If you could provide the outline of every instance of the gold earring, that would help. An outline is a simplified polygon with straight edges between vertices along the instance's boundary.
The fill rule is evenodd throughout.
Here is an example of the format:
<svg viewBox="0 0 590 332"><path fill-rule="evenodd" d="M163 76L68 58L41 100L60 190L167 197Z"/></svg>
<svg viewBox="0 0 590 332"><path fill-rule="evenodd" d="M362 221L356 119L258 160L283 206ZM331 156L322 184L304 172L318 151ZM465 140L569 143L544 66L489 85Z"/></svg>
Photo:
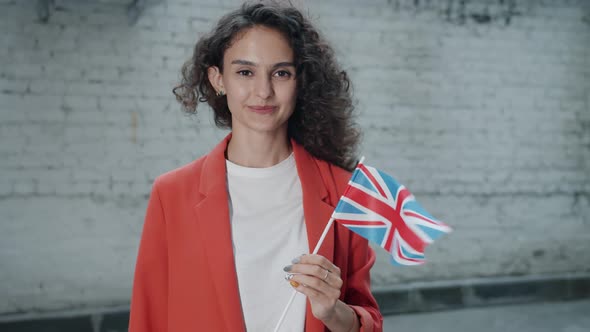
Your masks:
<svg viewBox="0 0 590 332"><path fill-rule="evenodd" d="M220 90L215 94L219 97L224 96L225 94L223 90Z"/></svg>

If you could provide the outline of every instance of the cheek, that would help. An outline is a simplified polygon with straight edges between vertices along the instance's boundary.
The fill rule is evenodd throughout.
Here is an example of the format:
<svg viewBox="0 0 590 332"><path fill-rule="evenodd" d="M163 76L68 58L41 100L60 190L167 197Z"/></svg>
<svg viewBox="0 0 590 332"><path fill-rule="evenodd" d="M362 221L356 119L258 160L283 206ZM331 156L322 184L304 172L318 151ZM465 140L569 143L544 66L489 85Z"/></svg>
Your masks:
<svg viewBox="0 0 590 332"><path fill-rule="evenodd" d="M297 95L295 83L283 87L283 89L281 89L281 94L280 98L284 103L288 103L293 104L292 106L294 107Z"/></svg>
<svg viewBox="0 0 590 332"><path fill-rule="evenodd" d="M230 111L232 105L236 106L241 104L245 102L248 96L248 88L242 84L226 84L226 91L228 100L228 104L230 107Z"/></svg>
<svg viewBox="0 0 590 332"><path fill-rule="evenodd" d="M246 85L245 82L234 81L232 80L226 84L226 89L234 95L238 96L243 95L245 94L248 89L247 83Z"/></svg>

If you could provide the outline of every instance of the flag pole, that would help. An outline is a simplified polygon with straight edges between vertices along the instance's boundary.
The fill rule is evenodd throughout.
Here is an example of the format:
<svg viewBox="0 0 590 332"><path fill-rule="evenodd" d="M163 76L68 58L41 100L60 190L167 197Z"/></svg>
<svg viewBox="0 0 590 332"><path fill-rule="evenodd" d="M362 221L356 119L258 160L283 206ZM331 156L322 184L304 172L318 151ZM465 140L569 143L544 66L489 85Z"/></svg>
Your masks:
<svg viewBox="0 0 590 332"><path fill-rule="evenodd" d="M295 298L298 292L294 289L292 294L287 304L284 309L280 318L274 329L274 332L278 332L285 318L287 313ZM312 254L316 255L334 221L334 218L331 217L324 230ZM362 156L358 164L362 164L364 160L364 156Z"/></svg>

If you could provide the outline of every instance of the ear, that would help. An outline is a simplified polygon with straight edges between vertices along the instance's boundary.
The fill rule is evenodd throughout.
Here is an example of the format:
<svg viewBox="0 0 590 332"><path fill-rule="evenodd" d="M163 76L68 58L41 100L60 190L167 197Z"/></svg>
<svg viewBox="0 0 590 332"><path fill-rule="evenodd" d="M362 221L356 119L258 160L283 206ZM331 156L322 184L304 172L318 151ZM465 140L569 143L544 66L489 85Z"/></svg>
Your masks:
<svg viewBox="0 0 590 332"><path fill-rule="evenodd" d="M212 66L208 68L208 77L209 81L217 93L219 93L219 91L225 91L223 83L223 74L222 74L217 66Z"/></svg>

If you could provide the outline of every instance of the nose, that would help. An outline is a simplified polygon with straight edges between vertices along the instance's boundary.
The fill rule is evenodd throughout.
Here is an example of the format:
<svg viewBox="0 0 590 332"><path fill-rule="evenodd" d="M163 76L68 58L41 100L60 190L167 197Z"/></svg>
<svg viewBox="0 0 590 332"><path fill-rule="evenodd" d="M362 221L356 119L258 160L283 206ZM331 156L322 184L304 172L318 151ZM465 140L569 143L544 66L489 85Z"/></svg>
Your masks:
<svg viewBox="0 0 590 332"><path fill-rule="evenodd" d="M266 75L258 75L258 76L255 81L255 85L254 87L256 96L260 98L265 100L272 96L274 92L272 83L271 78Z"/></svg>

